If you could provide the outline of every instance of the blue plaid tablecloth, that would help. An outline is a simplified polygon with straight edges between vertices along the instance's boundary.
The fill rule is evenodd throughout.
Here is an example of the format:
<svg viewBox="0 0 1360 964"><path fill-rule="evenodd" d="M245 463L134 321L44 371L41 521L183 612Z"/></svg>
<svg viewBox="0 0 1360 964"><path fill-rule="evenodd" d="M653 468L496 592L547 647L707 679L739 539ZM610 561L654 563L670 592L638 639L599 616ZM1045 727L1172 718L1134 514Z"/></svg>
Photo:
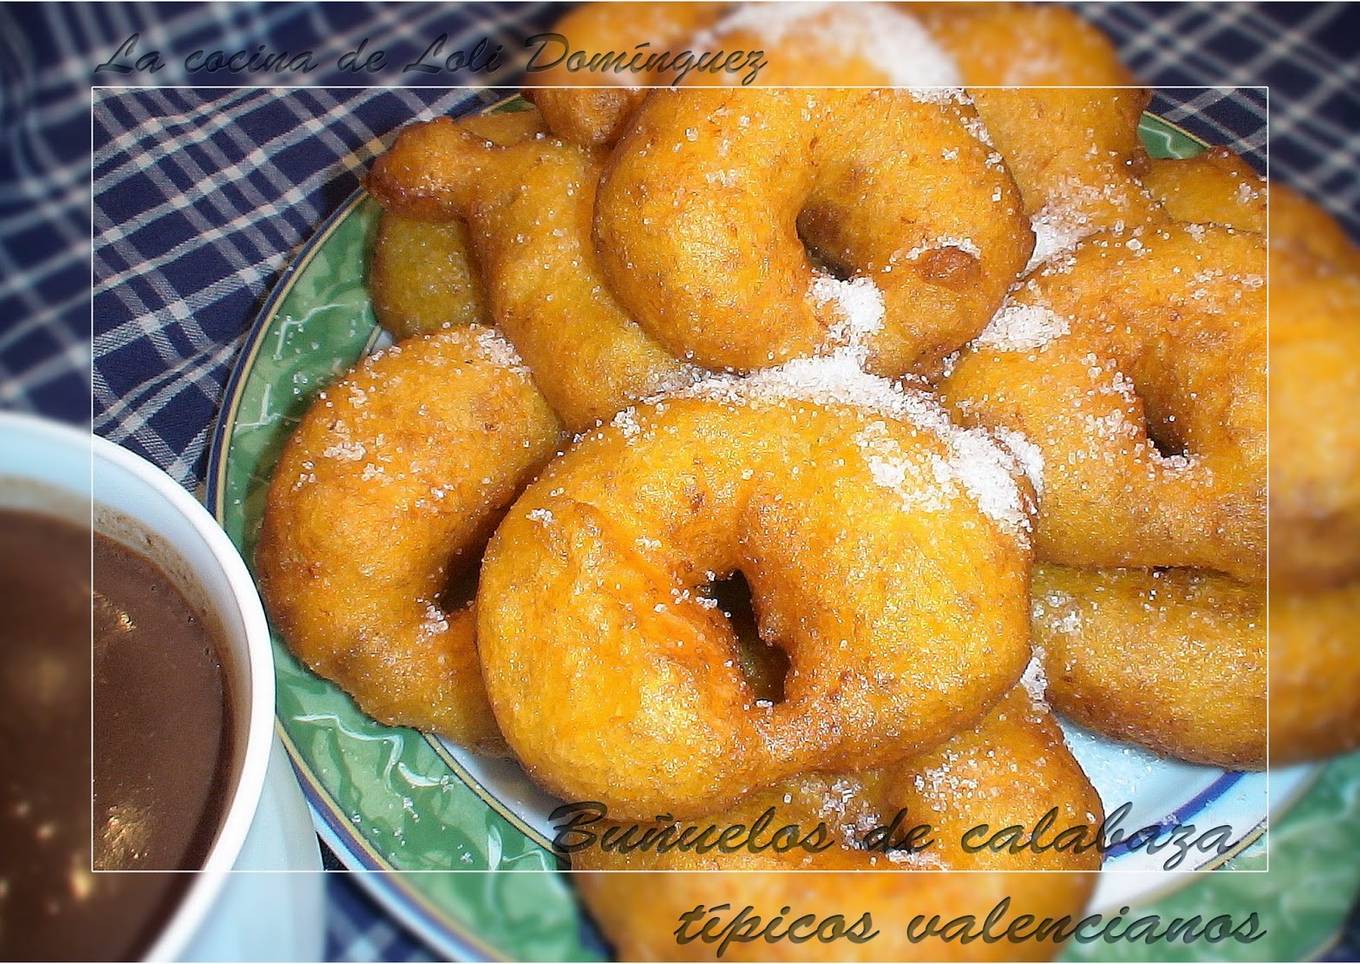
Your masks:
<svg viewBox="0 0 1360 964"><path fill-rule="evenodd" d="M312 49L327 64L366 37L399 64L416 58L433 36L447 33L450 51L488 36L512 50L563 12L552 4L246 4L0 5L0 405L92 424L94 430L150 458L190 489L201 483L207 447L226 379L245 334L277 276L319 222L356 186L359 175L411 117L455 110L490 93L430 87L338 90L355 76L322 67L296 90L171 87L189 82L173 59L152 79L159 89L119 89L140 79L90 71L125 37L138 32L140 50L268 45L273 49ZM1232 145L1330 208L1360 237L1360 7L1346 4L1112 4L1081 5L1083 12L1116 40L1129 67L1152 85L1269 85L1270 143L1265 138L1266 92L1181 91L1160 98L1154 108L1212 142ZM343 874L330 875L329 955L335 960L421 960L429 955ZM429 83L513 84L513 64L470 78L432 77ZM1354 926L1332 959L1355 960L1360 949L1360 926Z"/></svg>

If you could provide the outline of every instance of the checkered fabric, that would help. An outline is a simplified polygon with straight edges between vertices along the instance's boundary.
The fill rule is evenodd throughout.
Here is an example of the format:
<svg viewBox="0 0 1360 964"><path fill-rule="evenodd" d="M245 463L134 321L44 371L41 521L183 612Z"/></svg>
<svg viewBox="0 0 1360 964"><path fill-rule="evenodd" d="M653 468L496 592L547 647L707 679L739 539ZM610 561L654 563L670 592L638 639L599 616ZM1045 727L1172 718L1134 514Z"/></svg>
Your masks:
<svg viewBox="0 0 1360 964"><path fill-rule="evenodd" d="M484 35L514 51L563 12L552 4L243 4L0 5L0 406L38 411L74 422L92 419L94 430L152 459L188 488L201 483L208 440L230 366L262 300L311 230L358 184L357 176L411 118L461 110L489 93L427 87L339 90L336 85L374 82L411 84L412 75L364 78L320 68L297 90L230 89L232 74L211 78L228 89L167 89L188 82L179 67L185 53L199 47L233 49L265 42L271 49L314 50L326 65L365 37L399 65L415 59L432 38L447 33L446 51L468 46ZM1326 205L1360 236L1360 6L1339 4L1113 4L1080 5L1083 12L1116 40L1126 61L1141 78L1154 85L1269 85L1270 144L1265 143L1265 91L1175 91L1160 95L1153 108L1213 143L1226 143ZM335 960L416 960L428 955L344 874L330 877L331 919L328 952ZM141 50L174 50L152 91L118 89L139 79L90 70L134 31ZM513 82L513 63L489 75L415 77L428 84ZM1351 926L1349 942L1329 952L1335 960L1356 959L1360 926ZM91 80L111 87L90 93Z"/></svg>

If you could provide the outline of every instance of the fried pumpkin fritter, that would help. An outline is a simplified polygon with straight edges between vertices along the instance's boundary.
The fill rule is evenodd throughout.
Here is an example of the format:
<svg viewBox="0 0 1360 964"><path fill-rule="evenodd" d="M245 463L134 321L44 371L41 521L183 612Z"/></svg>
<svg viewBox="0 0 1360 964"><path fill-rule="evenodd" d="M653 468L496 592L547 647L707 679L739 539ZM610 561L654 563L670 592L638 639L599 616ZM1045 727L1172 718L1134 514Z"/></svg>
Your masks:
<svg viewBox="0 0 1360 964"><path fill-rule="evenodd" d="M941 103L893 90L794 91L687 89L655 92L638 111L630 131L609 156L596 198L595 235L601 265L615 295L643 327L675 355L712 369L747 371L810 355L837 340L838 313L819 295L817 270L804 243L843 277L865 277L882 291L885 315L866 339L869 369L893 376L938 360L981 330L1030 254L1033 242L1012 178L968 126L977 119L970 105L950 98Z"/></svg>
<svg viewBox="0 0 1360 964"><path fill-rule="evenodd" d="M263 596L275 625L293 652L314 671L345 688L367 714L380 722L432 731L475 750L505 752L487 701L478 663L473 605L448 598L453 582L477 567L479 550L523 483L554 453L561 436L558 422L505 341L479 325L409 340L363 359L350 373L318 395L285 446L271 481L255 560Z"/></svg>
<svg viewBox="0 0 1360 964"><path fill-rule="evenodd" d="M1271 572L1274 585L1281 588L1318 588L1360 579L1360 420L1344 415L1360 392L1360 249L1326 212L1281 184L1269 184L1270 434L1270 474ZM1223 224L1244 231L1267 231L1267 185L1238 155L1217 148L1193 159L1155 162L1146 179L1153 192L1177 220Z"/></svg>
<svg viewBox="0 0 1360 964"><path fill-rule="evenodd" d="M1016 461L982 433L952 429L939 409L929 422L911 419L926 397L896 393L883 411L797 400L798 376L785 375L784 390L763 379L727 380L635 409L583 437L532 484L506 516L487 549L478 596L479 645L488 689L501 729L531 778L567 800L600 800L621 816L696 815L728 805L750 790L808 770L859 769L898 760L938 743L979 718L1018 678L1028 659L1028 486L1015 480ZM790 662L783 703L759 701L741 669L736 634L705 587L736 570L749 581L762 639L787 651Z"/></svg>
<svg viewBox="0 0 1360 964"><path fill-rule="evenodd" d="M1069 256L1039 267L1021 286L959 361L941 391L966 422L1022 432L1041 450L1045 469L1035 547L1039 559L1068 565L1210 568L1253 582L1264 579L1266 564L1266 380L1265 251L1261 237L1212 226L1174 224L1127 235L1103 234L1082 241Z"/></svg>
<svg viewBox="0 0 1360 964"><path fill-rule="evenodd" d="M1021 870L1094 871L1101 866L1099 849L1004 852L964 849L964 835L973 828L1034 827L1052 809L1054 833L1071 829L1092 839L1103 812L1100 799L1066 746L1055 720L1023 690L1016 690L983 720L932 752L879 771L796 778L750 799L737 810L703 818L698 825L750 826L767 807L777 812L770 826L793 825L806 833L820 823L827 826L838 845L814 855L805 850L697 854L691 850L617 852L595 847L572 854L573 879L602 930L625 960L686 960L714 958L717 947L711 942L676 943L678 916L696 906L751 907L760 917L843 914L849 923L870 912L881 933L870 942L733 942L722 956L732 960L1041 960L1053 956L1060 947L1045 941L1003 941L982 946L932 940L916 943L905 939L905 925L916 913L948 919L971 913L983 918L1005 897L1013 901L1001 925L1026 912L1038 917L1080 914L1095 884L1095 873L1022 874ZM866 833L888 824L901 808L908 813L900 831L929 824L932 844L920 849L877 852L864 849ZM592 870L644 870L643 875L580 872ZM738 869L743 873L686 873ZM897 872L854 873L871 869Z"/></svg>
<svg viewBox="0 0 1360 964"><path fill-rule="evenodd" d="M1034 644L1046 670L1048 696L1056 710L1091 730L1190 762L1235 769L1263 769L1266 764L1266 597L1264 584L1242 584L1217 574L1194 570L1090 569L1037 566L1032 589Z"/></svg>

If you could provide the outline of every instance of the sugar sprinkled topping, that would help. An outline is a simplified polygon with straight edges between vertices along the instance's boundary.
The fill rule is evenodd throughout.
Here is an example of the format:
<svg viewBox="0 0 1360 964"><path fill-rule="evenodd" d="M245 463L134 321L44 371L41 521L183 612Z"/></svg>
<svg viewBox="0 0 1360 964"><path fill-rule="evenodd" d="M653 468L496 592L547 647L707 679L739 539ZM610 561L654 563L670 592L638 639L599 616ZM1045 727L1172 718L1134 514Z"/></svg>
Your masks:
<svg viewBox="0 0 1360 964"><path fill-rule="evenodd" d="M907 91L913 99L923 103L932 103L941 105L952 104L970 105L974 102L962 87L938 86L929 88L921 87L915 87Z"/></svg>
<svg viewBox="0 0 1360 964"><path fill-rule="evenodd" d="M945 236L937 239L931 243L916 246L907 251L905 255L906 260L914 261L927 252L939 250L949 247L954 247L976 258L981 258L981 251L977 244L969 237L959 237Z"/></svg>
<svg viewBox="0 0 1360 964"><path fill-rule="evenodd" d="M855 406L866 411L901 418L906 409L905 392L886 380L863 371L853 351L844 348L822 357L794 359L778 367L758 370L745 377L727 374L715 374L691 387L676 393L679 397L709 398L734 404L757 402L773 404L783 400L800 400L816 404Z"/></svg>
<svg viewBox="0 0 1360 964"><path fill-rule="evenodd" d="M1080 632L1082 627L1082 617L1072 596L1064 592L1053 590L1032 600L1032 618L1037 622L1042 622L1053 633L1070 636Z"/></svg>
<svg viewBox="0 0 1360 964"><path fill-rule="evenodd" d="M986 516L1024 544L1032 525L1030 517L1033 506L1014 481L1019 468L1017 458L998 446L993 437L981 429L964 429L949 423L947 429L941 430L940 420L948 421L941 410L936 418L933 412L930 427L945 442L948 454L945 459L931 453L925 461L904 451L881 421L872 423L856 435L855 440L876 483L897 493L905 509L930 512L943 511L952 499L965 492Z"/></svg>
<svg viewBox="0 0 1360 964"><path fill-rule="evenodd" d="M1029 261L1024 270L1026 274L1038 266L1054 260L1057 256L1071 250L1092 229L1084 217L1049 204L1031 217L1031 227L1035 237L1035 245Z"/></svg>
<svg viewBox="0 0 1360 964"><path fill-rule="evenodd" d="M367 453L364 445L357 441L344 440L336 442L328 447L321 453L323 457L343 461L356 461L364 458Z"/></svg>
<svg viewBox="0 0 1360 964"><path fill-rule="evenodd" d="M974 346L999 351L1025 351L1043 348L1053 340L1067 334L1070 329L1067 321L1042 304L1023 304L1008 300L974 341Z"/></svg>
<svg viewBox="0 0 1360 964"><path fill-rule="evenodd" d="M1044 665L1045 650L1035 645L1032 657L1020 679L1020 684L1026 691L1036 708L1047 708L1046 694L1048 685Z"/></svg>
<svg viewBox="0 0 1360 964"><path fill-rule="evenodd" d="M618 428L625 438L632 438L639 434L641 429L636 417L636 409L630 407L617 413L613 419L611 424Z"/></svg>
<svg viewBox="0 0 1360 964"><path fill-rule="evenodd" d="M518 373L527 375L529 371L518 352L510 342L494 329L489 327L479 327L475 337L486 358L493 364Z"/></svg>
<svg viewBox="0 0 1360 964"><path fill-rule="evenodd" d="M927 475L919 457L905 452L888 435L886 425L870 429L857 440L871 475L879 485L898 491L905 507L938 512L950 499L965 494L1003 531L1025 544L1032 527L1033 504L1015 480L1025 470L1021 459L981 428L966 429L952 422L939 401L925 392L903 388L889 380L864 371L861 356L852 348L843 348L822 357L795 359L777 367L759 370L745 377L719 373L670 396L714 399L729 404L775 404L787 400L852 407L864 412L910 423L919 430L935 435L946 447L946 457L934 456Z"/></svg>
<svg viewBox="0 0 1360 964"><path fill-rule="evenodd" d="M999 442L1013 455L1033 488L1037 497L1042 497L1044 489L1044 458L1041 450L1029 437L1018 431L1009 428L1001 427L994 430L994 434Z"/></svg>
<svg viewBox="0 0 1360 964"><path fill-rule="evenodd" d="M828 341L831 346L849 348L859 352L866 352L865 339L881 330L886 312L886 306L882 292L869 277L860 277L844 282L824 272L816 272L807 296L817 307L831 306L840 319L828 331Z"/></svg>
<svg viewBox="0 0 1360 964"><path fill-rule="evenodd" d="M801 40L812 37L841 55L864 59L883 72L889 86L958 88L962 82L958 66L917 19L885 3L869 2L844 5L824 2L743 3L695 41L695 47L735 32L751 32L775 51L789 37ZM827 14L812 32L807 31L807 20Z"/></svg>

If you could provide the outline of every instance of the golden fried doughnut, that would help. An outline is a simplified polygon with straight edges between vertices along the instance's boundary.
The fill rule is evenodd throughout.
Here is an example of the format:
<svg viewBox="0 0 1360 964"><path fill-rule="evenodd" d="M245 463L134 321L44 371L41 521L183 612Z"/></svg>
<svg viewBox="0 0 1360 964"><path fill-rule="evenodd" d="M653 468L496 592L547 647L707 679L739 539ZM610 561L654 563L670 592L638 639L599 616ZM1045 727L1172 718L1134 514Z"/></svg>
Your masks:
<svg viewBox="0 0 1360 964"><path fill-rule="evenodd" d="M1360 394L1360 276L1272 244L1270 288L1270 463L1271 575L1276 587L1322 587L1360 578L1360 421L1349 414Z"/></svg>
<svg viewBox="0 0 1360 964"><path fill-rule="evenodd" d="M756 49L764 51L766 61L753 83L763 87L836 85L936 87L959 87L963 80L956 64L916 19L889 3L859 2L841 4L777 3L736 3L695 39L695 46L706 49ZM732 82L712 74L688 76L685 82L714 85Z"/></svg>
<svg viewBox="0 0 1360 964"><path fill-rule="evenodd" d="M1133 81L1107 37L1073 11L1050 3L961 3L919 2L896 5L919 21L956 62L965 85L988 86L1125 86Z"/></svg>
<svg viewBox="0 0 1360 964"><path fill-rule="evenodd" d="M956 429L924 395L907 395L846 365L803 362L752 379L711 381L681 396L628 410L554 461L517 501L488 545L478 597L478 630L483 669L497 720L529 775L560 797L601 801L625 818L712 813L751 790L806 770L857 769L888 763L937 744L977 718L1017 680L1028 658L1028 487L1015 482L1016 461L984 434ZM735 633L704 587L738 569L749 580L762 638L787 651L791 665L782 704L758 704L737 662Z"/></svg>
<svg viewBox="0 0 1360 964"><path fill-rule="evenodd" d="M941 390L965 420L1025 434L1042 452L1045 474L1035 541L1038 559L1072 565L1210 568L1253 581L1264 578L1266 535L1266 387L1265 250L1260 236L1212 226L1172 226L1090 237L1068 256L1040 267L1019 287L984 332L962 356Z"/></svg>
<svg viewBox="0 0 1360 964"><path fill-rule="evenodd" d="M1038 234L1036 260L1041 260L1095 231L1161 220L1161 211L1136 178L1148 161L1136 128L1151 95L1142 89L1096 89L1131 85L1133 81L1108 39L1074 12L1054 4L986 3L914 3L906 5L958 64L978 112L1019 187ZM1090 89L1033 89L1047 86Z"/></svg>
<svg viewBox="0 0 1360 964"><path fill-rule="evenodd" d="M1138 180L1148 161L1136 129L1150 94L1135 87L1108 39L1073 12L1052 4L984 3L848 3L839 5L755 3L736 5L725 14L709 13L710 21L691 40L695 49L762 49L767 62L753 83L766 87L827 85L970 86L976 110L1013 176L1039 236L1035 258L1039 262L1095 231L1161 220L1165 215ZM621 136L646 92L579 91L553 93L551 129L569 139L591 144L612 144ZM589 17L598 25L583 34L603 49L625 47L648 36L642 16L607 10L632 4L585 4L564 18ZM684 82L722 84L723 77L694 73ZM1036 90L1043 85L1070 89Z"/></svg>
<svg viewBox="0 0 1360 964"><path fill-rule="evenodd" d="M895 375L938 359L978 332L1031 252L1031 236L1013 183L996 154L968 132L976 117L969 105L949 96L923 101L903 91L804 91L690 89L653 92L609 158L597 196L595 230L600 263L613 291L642 327L674 354L709 368L748 371L812 354L836 342L840 313L817 296L817 273L803 242L842 274L869 279L881 290L887 311L874 331L863 333L871 370Z"/></svg>
<svg viewBox="0 0 1360 964"><path fill-rule="evenodd" d="M506 342L479 325L410 340L366 358L339 382L319 394L285 446L269 488L256 561L262 592L277 629L300 660L350 693L365 713L384 723L434 731L464 745L485 750L504 748L487 704L476 655L474 612L470 604L458 609L441 601L452 581L476 564L478 550L523 483L553 452L560 438L558 423Z"/></svg>
<svg viewBox="0 0 1360 964"><path fill-rule="evenodd" d="M380 217L370 265L369 284L375 313L380 325L398 339L468 324L487 322L487 310L481 281L469 255L466 226L460 221L437 223L414 220L386 211Z"/></svg>
<svg viewBox="0 0 1360 964"><path fill-rule="evenodd" d="M1360 748L1360 583L1354 582L1337 588L1313 592L1271 590L1270 611L1270 745L1272 766L1329 756Z"/></svg>
<svg viewBox="0 0 1360 964"><path fill-rule="evenodd" d="M469 151L450 151L450 142L456 139L483 146L507 146L536 139L543 133L542 118L536 109L467 116L456 121L447 117L406 126L390 149L376 159L365 182L366 189L388 210L410 219L443 223L455 220L465 200L450 196L446 185L467 180L466 171L459 166L478 156Z"/></svg>
<svg viewBox="0 0 1360 964"><path fill-rule="evenodd" d="M1263 769L1266 764L1266 587L1243 584L1217 574L1194 570L1082 569L1040 565L1035 571L1032 591L1034 644L1046 670L1048 697L1054 708L1079 724L1117 740L1130 741L1183 760L1233 769Z"/></svg>
<svg viewBox="0 0 1360 964"><path fill-rule="evenodd" d="M976 827L1033 827L1055 807L1054 834L1076 827L1093 836L1103 812L1100 799L1068 749L1054 720L1018 689L979 723L934 751L889 769L829 776L800 776L752 798L737 810L696 822L719 827L750 826L767 807L777 812L770 826L797 825L804 834L823 822L840 844L814 855L805 849L697 853L691 850L617 852L594 846L571 855L574 870L652 870L644 876L579 872L572 876L587 906L623 960L681 960L713 957L716 946L699 942L679 946L674 937L679 915L698 905L748 906L767 921L786 906L789 920L810 912L820 919L839 912L850 923L869 911L881 933L868 944L776 942L731 943L722 957L734 960L905 960L1046 959L1056 952L1052 943L1004 941L984 947L932 940L913 944L905 939L906 923L916 914L939 914L946 920L970 913L982 918L1006 896L1014 902L1005 922L1020 913L1057 917L1080 914L1093 888L1096 875L1081 873L1020 874L1032 870L1078 871L1099 869L1099 849L1012 853L964 849L964 834ZM889 824L901 808L908 812L898 834L928 823L933 844L923 849L876 852L863 848L868 832ZM696 874L690 870L764 870L768 873ZM910 873L914 869L975 871L960 874ZM846 873L798 873L799 869L842 870ZM902 873L853 874L870 868Z"/></svg>
<svg viewBox="0 0 1360 964"><path fill-rule="evenodd" d="M549 69L529 72L528 78L536 87L526 88L523 94L539 108L550 131L570 141L588 146L613 143L629 115L647 95L645 87L601 87L596 85L615 83L621 84L666 85L676 78L675 71L604 73L569 70L565 59ZM554 25L554 31L566 38L572 49L589 53L631 52L636 45L648 44L647 53L681 52L694 34L712 21L724 5L720 3L663 3L620 2L616 3L585 3L570 10ZM555 42L545 55L551 60L561 46Z"/></svg>
<svg viewBox="0 0 1360 964"><path fill-rule="evenodd" d="M694 381L694 369L676 360L628 317L604 282L590 235L601 161L594 152L555 138L537 138L502 147L466 132L463 121L408 126L389 154L432 158L425 167L386 164L381 158L369 183L389 210L441 210L450 218L466 219L493 319L526 360L541 391L571 431L578 431L661 389Z"/></svg>
<svg viewBox="0 0 1360 964"><path fill-rule="evenodd" d="M1270 243L1273 250L1290 249L1295 256L1307 255L1353 274L1360 274L1360 249L1331 215L1286 185L1277 182L1268 184L1244 159L1224 147L1215 147L1192 159L1153 159L1142 181L1173 218L1183 221L1220 223L1243 230L1267 232L1267 197L1269 202Z"/></svg>
<svg viewBox="0 0 1360 964"><path fill-rule="evenodd" d="M1328 214L1280 184L1269 187L1270 261L1271 574L1277 586L1320 587L1360 577L1360 422L1337 415L1351 407L1360 387L1360 250ZM1238 155L1217 148L1193 159L1155 162L1145 179L1152 191L1177 220L1219 223L1254 232L1266 231L1267 207L1266 184Z"/></svg>

